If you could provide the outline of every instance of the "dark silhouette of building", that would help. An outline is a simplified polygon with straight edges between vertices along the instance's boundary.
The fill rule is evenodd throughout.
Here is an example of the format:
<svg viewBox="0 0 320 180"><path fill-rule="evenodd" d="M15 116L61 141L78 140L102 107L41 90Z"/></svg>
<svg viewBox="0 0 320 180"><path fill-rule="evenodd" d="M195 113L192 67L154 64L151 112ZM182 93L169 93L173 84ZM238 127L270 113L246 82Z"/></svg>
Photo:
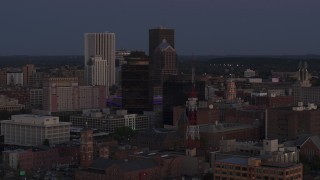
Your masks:
<svg viewBox="0 0 320 180"><path fill-rule="evenodd" d="M80 147L80 166L83 168L87 168L92 164L93 160L93 131L91 128L87 128L87 127L83 129L82 130L80 133L80 140L81 138Z"/></svg>
<svg viewBox="0 0 320 180"><path fill-rule="evenodd" d="M176 75L178 71L177 68L177 57L176 50L168 43L166 39L163 39L162 43L159 44L156 48L153 53L153 57L150 60L152 61L150 62L152 73L153 85L156 86L162 86L162 83L167 79L169 75Z"/></svg>
<svg viewBox="0 0 320 180"><path fill-rule="evenodd" d="M307 106L302 105L297 107L289 108L273 108L268 110L267 129L267 138L277 138L281 141L292 140L296 139L299 135L303 134L320 135L320 128L318 125L320 118L320 111L315 108L311 103Z"/></svg>
<svg viewBox="0 0 320 180"><path fill-rule="evenodd" d="M191 81L175 80L169 80L163 83L163 116L164 124L168 124L172 125L173 123L173 108L174 106L178 106L185 105L186 101L187 98L188 100L188 93L191 91L192 83ZM195 83L195 90L196 90L198 94L197 93L198 98L200 101L205 100L205 82L203 81L198 81L196 82Z"/></svg>
<svg viewBox="0 0 320 180"><path fill-rule="evenodd" d="M168 29L164 27L158 27L160 28L150 29L149 30L149 56L152 57L153 55L153 53L157 46L162 43L163 39L166 39L169 44L174 48L175 47L174 38L174 33L175 33L174 29Z"/></svg>
<svg viewBox="0 0 320 180"><path fill-rule="evenodd" d="M141 114L145 111L149 111L153 109L152 106L152 101L153 97L151 88L151 84L149 72L149 57L143 52L139 52L137 51L132 53L124 59L128 62L122 66L122 107L128 110L129 113L136 113Z"/></svg>

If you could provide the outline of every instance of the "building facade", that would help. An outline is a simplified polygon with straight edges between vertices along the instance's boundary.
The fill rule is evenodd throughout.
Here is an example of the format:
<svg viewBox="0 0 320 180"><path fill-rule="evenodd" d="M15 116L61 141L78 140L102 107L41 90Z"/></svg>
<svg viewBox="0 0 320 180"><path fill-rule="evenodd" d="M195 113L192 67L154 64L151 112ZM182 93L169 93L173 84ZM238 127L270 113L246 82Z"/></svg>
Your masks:
<svg viewBox="0 0 320 180"><path fill-rule="evenodd" d="M123 109L127 109L129 113L136 113L141 114L145 111L149 111L153 109L152 107L153 99L152 90L149 71L150 66L149 65L149 58L144 52L140 52L136 51L137 52L131 52L131 54L125 58L128 63L122 66L122 105Z"/></svg>
<svg viewBox="0 0 320 180"><path fill-rule="evenodd" d="M266 123L267 135L268 138L277 138L281 141L284 141L296 139L299 135L303 134L320 135L320 129L319 125L320 117L320 111L316 109L309 109L311 110L306 109L285 108L274 108L268 110L267 115ZM300 108L305 108L301 106L300 106Z"/></svg>
<svg viewBox="0 0 320 180"><path fill-rule="evenodd" d="M80 116L76 115L70 116L70 121L74 127L84 127L86 126L94 129L98 129L104 132L108 132L111 133L115 132L117 128L126 126L130 127L134 130L138 130L147 129L149 126L149 120L148 116L142 115L132 114L128 114L126 113L121 115L119 114L104 114L100 112L89 113L88 115L84 114Z"/></svg>
<svg viewBox="0 0 320 180"><path fill-rule="evenodd" d="M78 86L78 82L77 78L49 78L44 82L43 93L43 101L42 106L43 110L50 112L75 111L83 109L104 108L106 104L105 101L105 86Z"/></svg>
<svg viewBox="0 0 320 180"><path fill-rule="evenodd" d="M106 32L107 33L86 33L84 36L84 57L85 59L84 64L86 72L86 79L87 85L102 85L106 87L106 96L108 96L110 87L115 84L115 34Z"/></svg>
<svg viewBox="0 0 320 180"><path fill-rule="evenodd" d="M177 57L176 50L168 43L166 39L163 39L162 43L159 44L156 48L153 53L153 57L150 58L151 62L150 63L152 74L153 87L154 86L161 86L162 88L162 82L166 80L168 75L177 75L178 71L177 66Z"/></svg>
<svg viewBox="0 0 320 180"><path fill-rule="evenodd" d="M170 29L160 26L162 27L160 27L153 29L149 29L149 56L152 57L153 57L153 53L157 46L158 46L162 43L163 39L166 39L168 44L170 44L174 49L175 45L175 31L174 29Z"/></svg>
<svg viewBox="0 0 320 180"><path fill-rule="evenodd" d="M5 120L1 122L1 135L4 135L4 143L8 145L29 146L35 146L42 145L46 139L50 141L48 142L52 145L58 144L66 142L70 140L70 127L71 123L67 122L59 122L59 117L47 116L42 116L23 114L21 115L12 115L10 120Z"/></svg>

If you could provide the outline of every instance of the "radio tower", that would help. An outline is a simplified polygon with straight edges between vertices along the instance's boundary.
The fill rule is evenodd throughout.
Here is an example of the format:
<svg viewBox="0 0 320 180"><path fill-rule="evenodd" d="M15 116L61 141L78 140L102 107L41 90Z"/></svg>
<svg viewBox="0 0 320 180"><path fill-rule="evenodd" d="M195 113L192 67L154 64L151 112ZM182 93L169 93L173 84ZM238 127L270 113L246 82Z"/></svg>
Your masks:
<svg viewBox="0 0 320 180"><path fill-rule="evenodd" d="M197 100L198 102L197 94L195 88L194 77L195 79L194 66L192 69L192 89L190 93L189 94L188 101L186 101L187 113L188 119L188 123L186 133L186 155L191 156L196 156L196 148L199 148L200 146L200 140L199 127L197 123Z"/></svg>

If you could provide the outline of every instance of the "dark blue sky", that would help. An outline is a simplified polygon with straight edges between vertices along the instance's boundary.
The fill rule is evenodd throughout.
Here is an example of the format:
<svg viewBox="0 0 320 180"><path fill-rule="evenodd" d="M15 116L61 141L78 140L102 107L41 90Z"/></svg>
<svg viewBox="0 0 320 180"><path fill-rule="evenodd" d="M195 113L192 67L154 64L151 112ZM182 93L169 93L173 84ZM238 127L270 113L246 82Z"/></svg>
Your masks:
<svg viewBox="0 0 320 180"><path fill-rule="evenodd" d="M189 54L203 55L207 54L222 55L238 54L243 55L267 55L290 54L320 54L320 0L315 0L0 0L0 55L58 55L83 54L83 33L88 32L102 32L107 31L116 33L116 48L125 48L131 50L147 50L148 44L148 29L162 25L176 29L176 48L179 54Z"/></svg>

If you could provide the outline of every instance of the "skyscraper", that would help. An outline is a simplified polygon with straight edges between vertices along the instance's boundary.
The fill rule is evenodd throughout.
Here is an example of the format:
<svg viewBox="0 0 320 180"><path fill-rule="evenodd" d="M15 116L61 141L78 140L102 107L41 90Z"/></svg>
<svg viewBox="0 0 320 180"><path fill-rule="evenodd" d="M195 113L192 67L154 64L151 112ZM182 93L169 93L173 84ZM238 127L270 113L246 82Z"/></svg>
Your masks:
<svg viewBox="0 0 320 180"><path fill-rule="evenodd" d="M106 32L107 33L86 33L84 36L84 41L85 45L84 50L84 57L85 61L84 64L86 72L86 83L89 85L101 85L106 86L106 96L110 95L109 94L109 87L115 84L115 34Z"/></svg>
<svg viewBox="0 0 320 180"><path fill-rule="evenodd" d="M167 43L173 47L171 48L175 48L174 37L174 33L175 33L174 29L168 29L164 27L158 27L160 28L150 29L149 30L149 57L152 57L153 55L154 50L158 47L158 45L162 43L164 38L165 40L166 38Z"/></svg>
<svg viewBox="0 0 320 180"><path fill-rule="evenodd" d="M168 79L169 74L170 75L177 75L178 70L177 69L177 57L175 49L168 43L166 39L163 39L162 44L161 42L153 52L152 62L151 62L153 85L156 86L160 86L162 87L163 82Z"/></svg>
<svg viewBox="0 0 320 180"><path fill-rule="evenodd" d="M145 111L149 111L152 110L152 95L150 78L149 71L149 59L147 55L143 52L135 51L137 52L131 52L131 54L124 59L128 62L122 66L122 104L123 108L128 110L129 113L136 113L141 114Z"/></svg>

